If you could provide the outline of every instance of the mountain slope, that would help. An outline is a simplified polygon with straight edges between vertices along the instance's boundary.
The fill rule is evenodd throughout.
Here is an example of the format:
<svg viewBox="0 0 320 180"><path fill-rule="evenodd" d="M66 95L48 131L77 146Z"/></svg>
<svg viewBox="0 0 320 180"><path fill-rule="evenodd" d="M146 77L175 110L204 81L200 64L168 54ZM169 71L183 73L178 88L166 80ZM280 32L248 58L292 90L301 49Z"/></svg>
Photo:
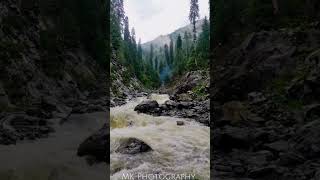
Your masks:
<svg viewBox="0 0 320 180"><path fill-rule="evenodd" d="M161 35L155 39L146 43L142 44L142 49L146 51L149 51L150 49L150 45L153 44L153 46L156 52L158 50L166 44L170 45L170 39L173 39L174 44L179 34L183 37L185 32L192 34L192 24L189 24L189 25L182 27L171 33L166 35ZM198 36L202 31L202 25L204 21L204 19L200 19L202 20L198 20L196 24L197 34Z"/></svg>

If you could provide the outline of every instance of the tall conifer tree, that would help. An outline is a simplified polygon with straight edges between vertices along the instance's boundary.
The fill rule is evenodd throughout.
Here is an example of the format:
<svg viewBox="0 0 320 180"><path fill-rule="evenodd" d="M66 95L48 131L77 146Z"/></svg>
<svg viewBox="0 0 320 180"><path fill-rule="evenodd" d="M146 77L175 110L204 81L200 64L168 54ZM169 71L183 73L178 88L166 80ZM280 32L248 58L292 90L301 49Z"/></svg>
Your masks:
<svg viewBox="0 0 320 180"><path fill-rule="evenodd" d="M199 7L198 0L191 0L190 2L190 6L189 19L191 23L193 26L193 32L194 42L196 42L196 22L199 17L200 17L199 12Z"/></svg>

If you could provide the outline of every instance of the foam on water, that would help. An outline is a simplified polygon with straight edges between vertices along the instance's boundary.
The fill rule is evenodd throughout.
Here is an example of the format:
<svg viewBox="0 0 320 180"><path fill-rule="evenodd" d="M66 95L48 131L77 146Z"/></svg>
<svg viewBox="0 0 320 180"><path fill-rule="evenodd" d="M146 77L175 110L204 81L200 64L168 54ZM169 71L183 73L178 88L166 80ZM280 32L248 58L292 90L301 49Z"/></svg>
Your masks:
<svg viewBox="0 0 320 180"><path fill-rule="evenodd" d="M147 98L143 97L132 100L123 106L117 107L111 109L111 118L115 121L120 120L127 122L128 126L112 127L110 132L111 140L111 160L110 169L112 174L111 179L116 180L121 179L124 174L154 174L179 173L196 174L198 179L209 180L210 166L210 127L204 126L189 119L184 119L164 116L156 117L140 113L140 115L133 110L136 105ZM154 150L149 152L133 155L116 153L115 151L119 145L121 140L130 137L136 138L141 140L148 144ZM158 100L159 105L169 99L168 95L163 95L151 94L148 99ZM177 120L186 122L184 126L177 126L176 123Z"/></svg>

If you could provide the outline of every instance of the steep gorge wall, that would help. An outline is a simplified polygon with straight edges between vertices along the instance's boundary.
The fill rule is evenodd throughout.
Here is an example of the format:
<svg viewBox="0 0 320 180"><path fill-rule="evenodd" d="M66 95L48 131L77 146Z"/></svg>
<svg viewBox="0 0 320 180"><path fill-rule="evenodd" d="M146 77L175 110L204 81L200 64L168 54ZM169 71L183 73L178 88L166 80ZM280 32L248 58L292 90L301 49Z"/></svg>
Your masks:
<svg viewBox="0 0 320 180"><path fill-rule="evenodd" d="M28 122L33 125L34 118L45 121L44 125L50 124L50 119L59 118L65 118L72 112L84 112L89 106L94 105L99 106L90 110L98 109L102 110L108 106L108 98L107 75L108 69L107 48L102 51L94 51L87 46L98 48L107 47L102 43L100 44L95 40L90 41L84 37L96 36L105 41L101 35L106 27L99 27L94 24L87 24L88 26L92 25L92 32L83 28L87 22L80 22L76 10L72 11L65 4L73 5L80 9L79 5L75 4L71 1L49 0L39 2L35 0L30 1L24 0L4 0L0 2L0 108L1 112L0 119L0 129L4 128L5 124L13 125L15 121L21 124ZM99 17L87 17L94 21L99 25ZM21 135L22 139L26 135Z"/></svg>

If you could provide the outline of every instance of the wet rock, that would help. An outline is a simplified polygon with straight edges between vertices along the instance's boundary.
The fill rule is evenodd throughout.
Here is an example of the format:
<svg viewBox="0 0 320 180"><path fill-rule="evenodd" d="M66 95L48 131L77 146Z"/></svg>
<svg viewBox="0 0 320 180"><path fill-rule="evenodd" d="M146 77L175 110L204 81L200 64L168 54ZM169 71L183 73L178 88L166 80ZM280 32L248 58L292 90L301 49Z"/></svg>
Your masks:
<svg viewBox="0 0 320 180"><path fill-rule="evenodd" d="M96 112L103 112L107 110L102 106L100 105L89 105L87 109L88 114L89 113Z"/></svg>
<svg viewBox="0 0 320 180"><path fill-rule="evenodd" d="M159 108L159 103L158 105L157 101L153 100L145 100L134 108L134 111L137 111L142 113L151 112L157 108Z"/></svg>
<svg viewBox="0 0 320 180"><path fill-rule="evenodd" d="M318 157L318 155L320 152L320 130L319 132L320 126L320 119L313 120L315 121L310 122L299 129L294 138L299 140L295 145L294 147L307 158L313 158Z"/></svg>
<svg viewBox="0 0 320 180"><path fill-rule="evenodd" d="M248 100L249 100L251 104L255 104L262 103L267 100L261 92L252 92L248 94Z"/></svg>
<svg viewBox="0 0 320 180"><path fill-rule="evenodd" d="M214 137L215 139L214 144L215 142L215 147L220 149L220 148L229 150L233 148L246 148L248 147L250 142L249 131L247 128L234 127L230 126L227 126L215 131Z"/></svg>
<svg viewBox="0 0 320 180"><path fill-rule="evenodd" d="M270 166L271 167L266 166L268 167L264 167L258 168L258 167L250 169L248 173L248 177L251 178L257 179L260 178L268 178L273 179L279 175L276 174L278 174L276 170L276 167Z"/></svg>
<svg viewBox="0 0 320 180"><path fill-rule="evenodd" d="M164 104L169 108L174 108L178 105L177 104L175 101L171 100L167 100Z"/></svg>
<svg viewBox="0 0 320 180"><path fill-rule="evenodd" d="M177 121L177 126L183 126L184 124L184 122L182 121Z"/></svg>
<svg viewBox="0 0 320 180"><path fill-rule="evenodd" d="M55 132L54 131L54 130L51 126L51 125L48 121L48 120L35 117L29 116L24 113L14 113L16 114L7 115L0 119L1 126L0 127L2 133L0 133L1 137L0 138L1 139L0 143L7 144L14 144L19 140L27 140L25 139L33 140L39 138L47 137L49 133Z"/></svg>
<svg viewBox="0 0 320 180"><path fill-rule="evenodd" d="M305 121L309 121L315 119L320 118L320 104L311 104L313 105L309 105L305 107L304 106L305 112Z"/></svg>
<svg viewBox="0 0 320 180"><path fill-rule="evenodd" d="M109 136L109 130L107 127L107 125L104 125L100 130L91 136L86 139L85 141L80 144L78 148L77 155L81 157L84 156L91 156L96 158L97 159L95 160L108 162L109 158L107 158L107 154L109 157L109 152L108 154L109 148L109 140L108 142Z"/></svg>
<svg viewBox="0 0 320 180"><path fill-rule="evenodd" d="M285 166L294 166L298 164L303 164L301 163L305 162L305 158L297 153L295 152L283 152L285 153L280 153L279 158L280 156L279 164Z"/></svg>
<svg viewBox="0 0 320 180"><path fill-rule="evenodd" d="M118 147L116 151L117 153L128 154L136 154L151 151L152 149L151 147L144 142L138 139L134 138L128 138L130 139L125 139L120 142L120 146Z"/></svg>
<svg viewBox="0 0 320 180"><path fill-rule="evenodd" d="M317 172L315 172L313 177L312 180L316 180L320 179L320 168L315 171Z"/></svg>
<svg viewBox="0 0 320 180"><path fill-rule="evenodd" d="M5 109L11 106L12 106L6 93L3 87L2 86L1 81L0 84L0 110L1 108L0 112Z"/></svg>
<svg viewBox="0 0 320 180"><path fill-rule="evenodd" d="M277 153L282 152L287 152L289 149L289 143L287 141L281 140L279 141L277 141L266 145L265 147L270 150Z"/></svg>
<svg viewBox="0 0 320 180"><path fill-rule="evenodd" d="M222 108L223 110L223 115L222 119L226 121L230 121L230 124L235 124L240 123L243 119L244 121L244 116L246 112L246 110L244 106L241 102L237 101L232 101L224 104Z"/></svg>
<svg viewBox="0 0 320 180"><path fill-rule="evenodd" d="M257 152L250 154L250 156L245 159L246 162L252 166L252 165L260 167L264 166L268 164L268 160L269 161L272 159L273 155L270 151L261 151Z"/></svg>
<svg viewBox="0 0 320 180"><path fill-rule="evenodd" d="M195 105L191 102L188 102L185 101L177 103L177 108L180 109L190 109Z"/></svg>

